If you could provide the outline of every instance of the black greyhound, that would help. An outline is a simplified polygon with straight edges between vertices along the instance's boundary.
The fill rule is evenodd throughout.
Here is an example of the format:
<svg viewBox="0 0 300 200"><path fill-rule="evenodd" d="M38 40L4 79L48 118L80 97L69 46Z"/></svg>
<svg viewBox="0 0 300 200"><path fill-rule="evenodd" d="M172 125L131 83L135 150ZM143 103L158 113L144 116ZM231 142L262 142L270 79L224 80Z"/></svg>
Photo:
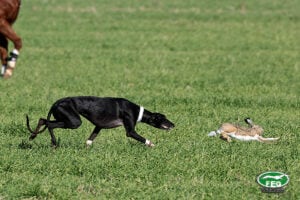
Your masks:
<svg viewBox="0 0 300 200"><path fill-rule="evenodd" d="M96 126L87 141L87 145L91 145L93 141L101 130L102 129L114 128L123 125L126 130L126 136L134 138L134 139L143 143L150 147L155 146L152 142L139 135L135 130L135 126L137 122L143 122L159 129L169 130L173 128L174 124L167 119L165 115L158 113L153 113L134 103L124 98L120 98L104 97L104 98L89 96L80 96L76 97L67 97L59 100L54 103L49 111L47 118L40 118L37 126L34 132L30 127L28 114L26 117L28 130L32 133L29 139L33 140L36 136L47 128L50 132L52 145L56 146L57 144L53 129L57 128L72 129L78 128L81 124L80 114ZM50 120L52 114L56 120ZM40 130L43 125L44 129Z"/></svg>

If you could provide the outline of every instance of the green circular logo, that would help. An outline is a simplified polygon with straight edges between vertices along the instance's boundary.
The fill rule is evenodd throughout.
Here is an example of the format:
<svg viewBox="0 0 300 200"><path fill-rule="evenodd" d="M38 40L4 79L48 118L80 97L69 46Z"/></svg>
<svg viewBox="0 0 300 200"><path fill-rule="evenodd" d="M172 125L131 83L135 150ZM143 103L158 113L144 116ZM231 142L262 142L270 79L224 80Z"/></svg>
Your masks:
<svg viewBox="0 0 300 200"><path fill-rule="evenodd" d="M260 174L257 178L257 183L266 188L281 188L288 184L289 180L289 176L281 172L275 172L269 171L271 172L267 172Z"/></svg>

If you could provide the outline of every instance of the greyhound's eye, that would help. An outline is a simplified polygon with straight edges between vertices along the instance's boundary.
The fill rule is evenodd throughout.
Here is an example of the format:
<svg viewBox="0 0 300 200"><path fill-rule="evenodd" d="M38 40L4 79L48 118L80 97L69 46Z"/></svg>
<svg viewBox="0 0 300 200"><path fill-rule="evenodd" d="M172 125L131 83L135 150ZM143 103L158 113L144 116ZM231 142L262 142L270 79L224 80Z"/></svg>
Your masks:
<svg viewBox="0 0 300 200"><path fill-rule="evenodd" d="M152 119L152 122L157 122L158 120L156 117Z"/></svg>

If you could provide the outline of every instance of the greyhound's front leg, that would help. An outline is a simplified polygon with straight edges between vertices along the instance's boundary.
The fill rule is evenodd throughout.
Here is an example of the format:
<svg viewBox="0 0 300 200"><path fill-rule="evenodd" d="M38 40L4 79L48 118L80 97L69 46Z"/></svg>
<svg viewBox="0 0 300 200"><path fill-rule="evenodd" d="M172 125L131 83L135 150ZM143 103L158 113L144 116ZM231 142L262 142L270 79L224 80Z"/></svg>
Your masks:
<svg viewBox="0 0 300 200"><path fill-rule="evenodd" d="M135 128L129 127L131 126L127 127L125 124L126 134L127 135L125 136L130 137L144 144L149 147L153 147L155 146L151 141L146 139L138 134L134 129Z"/></svg>
<svg viewBox="0 0 300 200"><path fill-rule="evenodd" d="M131 137L138 141L142 142L143 143L147 146L149 147L153 147L155 146L151 141L146 139L138 134L135 130L133 130L129 132L127 131L126 133L127 137Z"/></svg>
<svg viewBox="0 0 300 200"><path fill-rule="evenodd" d="M146 139L138 134L135 130L134 127L135 127L135 123L131 120L126 120L125 118L124 122L124 126L126 131L126 135L127 137L131 137L136 140L140 142L145 144L145 145L149 147L153 147L155 146L151 141Z"/></svg>
<svg viewBox="0 0 300 200"><path fill-rule="evenodd" d="M88 146L92 145L93 141L97 136L101 129L100 127L96 126L90 136L86 142L87 146Z"/></svg>

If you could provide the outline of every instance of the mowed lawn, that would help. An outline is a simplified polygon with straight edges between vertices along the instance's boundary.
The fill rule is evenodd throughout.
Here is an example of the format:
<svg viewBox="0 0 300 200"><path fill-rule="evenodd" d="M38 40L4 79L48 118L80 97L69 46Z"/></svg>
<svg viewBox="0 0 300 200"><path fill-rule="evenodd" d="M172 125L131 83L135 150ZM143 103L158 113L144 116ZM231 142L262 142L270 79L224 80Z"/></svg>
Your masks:
<svg viewBox="0 0 300 200"><path fill-rule="evenodd" d="M299 136L300 100L300 5L298 0L233 1L159 0L147 1L134 0L124 1L94 0L23 0L20 14L14 28L23 39L23 46L15 72L10 80L0 80L0 147L0 199L239 199L300 199L300 140ZM163 113L177 125L168 133L143 124L138 124L136 128L140 134L153 142L157 146L149 148L127 137L124 128L103 130L90 148L85 148L85 142L93 129L92 125L84 119L81 128L74 130L54 130L60 146L53 150L47 130L30 143L24 115L29 114L31 127L35 127L39 118L46 116L52 103L61 97L78 95L109 96L125 97L149 110ZM266 137L280 137L279 142L272 144L234 141L230 143L206 136L210 131L216 130L222 122L238 122L242 124L245 117L249 117L264 128ZM256 181L257 175L267 171L279 171L289 175L290 181L282 194L264 194Z"/></svg>

